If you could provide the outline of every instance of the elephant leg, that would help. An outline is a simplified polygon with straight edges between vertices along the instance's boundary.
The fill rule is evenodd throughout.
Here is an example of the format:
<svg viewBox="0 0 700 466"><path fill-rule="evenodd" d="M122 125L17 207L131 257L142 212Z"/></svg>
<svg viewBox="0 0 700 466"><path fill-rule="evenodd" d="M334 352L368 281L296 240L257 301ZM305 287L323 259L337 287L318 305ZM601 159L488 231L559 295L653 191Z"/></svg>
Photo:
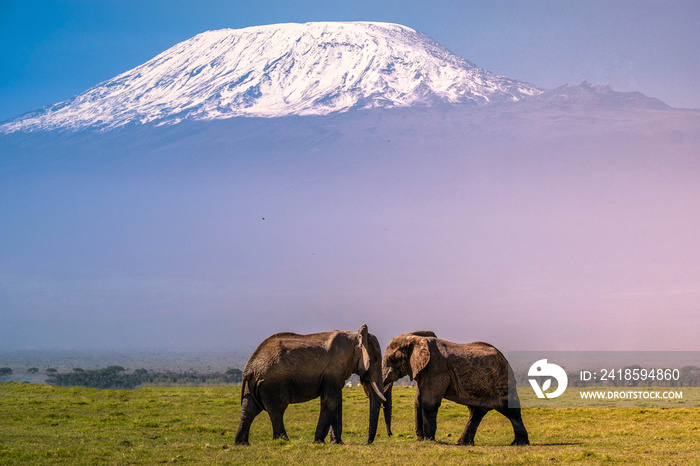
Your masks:
<svg viewBox="0 0 700 466"><path fill-rule="evenodd" d="M261 407L255 402L249 394L242 399L242 407L239 425L236 433L235 440L235 445L248 445L249 433L251 425L256 416L262 411Z"/></svg>
<svg viewBox="0 0 700 466"><path fill-rule="evenodd" d="M472 406L468 406L470 414L464 430L461 437L457 442L458 445L474 445L474 440L476 432L481 421L488 411L487 409Z"/></svg>
<svg viewBox="0 0 700 466"><path fill-rule="evenodd" d="M423 417L422 406L420 397L420 393L418 389L416 391L414 401L415 433L416 431L417 440L422 440L425 438L423 424Z"/></svg>
<svg viewBox="0 0 700 466"><path fill-rule="evenodd" d="M440 401L433 403L429 403L424 400L421 400L422 415L423 421L423 429L424 439L429 440L435 440L435 438L437 423L436 424L438 410L440 405Z"/></svg>
<svg viewBox="0 0 700 466"><path fill-rule="evenodd" d="M334 428L332 441L336 443L342 443L342 426L338 424L342 422L342 415L338 416L338 412L342 410L342 387L337 389L336 388L325 390L321 397L321 406L320 413L314 440L315 443L324 443L332 424Z"/></svg>
<svg viewBox="0 0 700 466"><path fill-rule="evenodd" d="M343 444L342 439L342 400L331 423L330 438L330 442L336 444Z"/></svg>
<svg viewBox="0 0 700 466"><path fill-rule="evenodd" d="M330 443L336 443L335 436L335 432L333 426L334 425L331 425L330 432Z"/></svg>
<svg viewBox="0 0 700 466"><path fill-rule="evenodd" d="M520 408L509 408L505 408L497 409L497 411L504 415L510 420L514 430L515 439L510 445L529 445L529 439L527 431L522 420Z"/></svg>
<svg viewBox="0 0 700 466"><path fill-rule="evenodd" d="M283 417L285 412L288 405L284 404L279 404L267 408L268 413L273 429L273 439L278 439L289 440L284 424Z"/></svg>

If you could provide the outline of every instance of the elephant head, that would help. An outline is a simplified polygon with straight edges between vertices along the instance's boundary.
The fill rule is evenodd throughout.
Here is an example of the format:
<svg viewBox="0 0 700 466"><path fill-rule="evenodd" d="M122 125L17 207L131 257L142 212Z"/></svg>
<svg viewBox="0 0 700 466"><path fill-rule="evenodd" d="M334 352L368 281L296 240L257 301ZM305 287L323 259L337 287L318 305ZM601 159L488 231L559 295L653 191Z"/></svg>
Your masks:
<svg viewBox="0 0 700 466"><path fill-rule="evenodd" d="M383 394L382 369L382 361L381 348L376 337L368 332L367 324L363 324L360 328L357 335L358 342L355 352L356 367L354 372L360 376L360 380L366 393L370 400L370 406L369 429L367 443L372 443L375 438L379 416L379 412L382 405L386 400Z"/></svg>
<svg viewBox="0 0 700 466"><path fill-rule="evenodd" d="M384 412L387 434L391 436L392 396L393 383L402 377L409 376L412 381L427 365L430 359L430 351L428 347L427 337L437 337L432 331L418 331L399 335L392 339L388 346L384 355L383 366L383 377L384 393L386 400L384 404Z"/></svg>

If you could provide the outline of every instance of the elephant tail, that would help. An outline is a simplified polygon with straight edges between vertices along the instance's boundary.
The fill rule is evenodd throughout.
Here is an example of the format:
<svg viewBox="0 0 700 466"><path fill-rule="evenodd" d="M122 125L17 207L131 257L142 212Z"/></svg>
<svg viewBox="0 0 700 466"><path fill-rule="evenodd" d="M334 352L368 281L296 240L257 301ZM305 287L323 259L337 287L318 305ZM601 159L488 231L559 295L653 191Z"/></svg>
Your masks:
<svg viewBox="0 0 700 466"><path fill-rule="evenodd" d="M241 389L241 405L245 397L249 395L252 400L259 406L264 409L259 399L258 393L258 381L256 381L253 374L244 374Z"/></svg>
<svg viewBox="0 0 700 466"><path fill-rule="evenodd" d="M244 378L242 382L241 391L241 405L243 402L243 400L247 391L247 379Z"/></svg>

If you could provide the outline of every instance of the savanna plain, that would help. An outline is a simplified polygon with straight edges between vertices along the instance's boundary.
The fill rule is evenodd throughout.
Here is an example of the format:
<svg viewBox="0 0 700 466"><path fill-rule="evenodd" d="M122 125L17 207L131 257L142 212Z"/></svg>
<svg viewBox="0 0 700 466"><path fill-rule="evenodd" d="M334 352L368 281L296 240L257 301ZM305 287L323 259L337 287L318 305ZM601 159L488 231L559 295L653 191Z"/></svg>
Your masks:
<svg viewBox="0 0 700 466"><path fill-rule="evenodd" d="M290 406L284 417L290 441L271 440L271 426L265 412L252 425L250 446L235 446L233 441L240 411L240 387L146 387L133 390L106 390L58 387L23 383L2 383L0 387L0 464L153 464L172 463L195 464L485 464L700 464L700 411L696 408L616 408L524 409L523 417L530 434L531 446L511 448L512 428L506 418L492 411L486 416L477 433L476 446L466 447L453 445L466 423L467 407L444 401L438 415L437 442L416 441L413 431L413 399L416 389L409 387L394 387L393 437L388 437L381 426L374 444L365 446L368 418L368 404L362 387L344 388L343 435L344 445L312 444L319 408L318 400Z"/></svg>

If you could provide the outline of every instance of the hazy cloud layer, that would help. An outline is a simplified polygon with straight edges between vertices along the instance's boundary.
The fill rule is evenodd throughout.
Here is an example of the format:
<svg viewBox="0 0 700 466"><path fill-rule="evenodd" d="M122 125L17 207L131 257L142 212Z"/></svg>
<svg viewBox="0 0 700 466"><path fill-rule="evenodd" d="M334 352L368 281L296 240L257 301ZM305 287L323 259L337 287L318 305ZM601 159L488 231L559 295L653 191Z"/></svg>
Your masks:
<svg viewBox="0 0 700 466"><path fill-rule="evenodd" d="M314 332L333 328L354 329L366 322L384 345L394 334L423 328L457 341L487 340L506 350L557 349L698 350L696 330L700 327L700 250L697 246L700 162L699 113L665 110L559 110L521 106L478 110L434 109L354 112L336 116L240 120L162 128L126 129L115 133L3 137L0 142L0 327L6 330L0 348L250 349L274 331Z"/></svg>

